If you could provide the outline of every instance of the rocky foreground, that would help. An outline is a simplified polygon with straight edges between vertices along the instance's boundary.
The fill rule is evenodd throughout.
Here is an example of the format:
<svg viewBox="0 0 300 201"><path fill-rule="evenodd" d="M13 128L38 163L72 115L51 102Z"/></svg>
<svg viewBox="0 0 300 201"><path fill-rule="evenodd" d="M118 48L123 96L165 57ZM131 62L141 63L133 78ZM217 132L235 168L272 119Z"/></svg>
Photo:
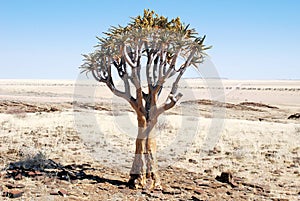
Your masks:
<svg viewBox="0 0 300 201"><path fill-rule="evenodd" d="M9 168L1 176L1 183L2 199L17 198L21 198L27 200L134 200L231 200L288 200L279 197L271 192L269 186L263 186L253 183L248 183L242 178L235 177L228 173L223 173L215 179L210 170L201 173L189 172L183 169L169 167L160 171L161 179L163 183L163 190L137 190L129 189L126 185L126 180L128 176L110 168L87 164L73 164L62 166L48 161L47 168L43 170L33 170L37 167L26 168L19 164L11 164ZM284 197L284 195L279 196Z"/></svg>
<svg viewBox="0 0 300 201"><path fill-rule="evenodd" d="M277 127L273 132L274 142L269 143L270 138L260 133L261 145L254 151L246 151L242 148L253 146L250 138L243 142L243 138L236 139L232 134L221 138L222 144L209 151L206 156L199 158L189 155L169 157L169 165L161 166L160 171L163 190L131 189L127 187L128 173L132 153L120 153L122 160L110 164L105 157L113 158L118 154L110 149L106 150L105 146L98 142L98 151L103 150L99 157L95 161L93 147L85 143L72 126L71 121L72 112L100 111L99 116L111 115L111 111L104 104L70 103L39 103L16 101L0 101L1 118L0 151L0 191L0 200L141 200L296 200L300 199L300 149L296 138L299 134L298 119L296 114L290 118L291 112L277 107L264 104L247 102L238 104L219 103L207 100L201 100L193 102L182 103L189 115L196 111L191 106L196 104L204 117L210 119L210 106L227 108L227 118L237 119L241 122L246 121L244 127L246 131L240 130L244 135L251 131L256 137L261 130L256 131L250 126L259 123L267 128ZM131 113L129 109L120 105L118 114ZM286 139L283 134L284 129L294 132ZM174 109L169 115L175 115L180 114L179 109ZM116 168L111 164L124 164L124 168ZM174 164L178 161L186 168L181 168ZM164 158L159 156L159 164L163 164ZM232 133L231 128L224 128L225 132ZM196 144L194 154L200 154ZM176 130L175 126L166 130ZM119 141L121 136L116 136ZM290 141L291 136L295 138ZM269 134L266 129L265 133Z"/></svg>

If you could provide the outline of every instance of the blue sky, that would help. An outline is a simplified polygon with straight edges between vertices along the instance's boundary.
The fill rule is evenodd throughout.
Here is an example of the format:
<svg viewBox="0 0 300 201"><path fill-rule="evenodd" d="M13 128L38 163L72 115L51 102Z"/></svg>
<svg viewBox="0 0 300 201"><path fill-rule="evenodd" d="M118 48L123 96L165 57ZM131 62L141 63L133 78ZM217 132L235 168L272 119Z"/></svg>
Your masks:
<svg viewBox="0 0 300 201"><path fill-rule="evenodd" d="M86 0L0 0L0 79L76 79L79 73L78 67L82 61L81 54L93 51L93 47L97 42L96 35L100 35L112 25L124 25L129 21L129 17L141 14L145 8L153 9L158 13L170 18L179 16L186 24L190 24L202 35L207 34L206 43L214 47L208 52L221 77L232 79L300 79L300 38L300 1L296 0L208 0L192 0L188 1L178 0L131 0L127 1L121 0L110 1Z"/></svg>

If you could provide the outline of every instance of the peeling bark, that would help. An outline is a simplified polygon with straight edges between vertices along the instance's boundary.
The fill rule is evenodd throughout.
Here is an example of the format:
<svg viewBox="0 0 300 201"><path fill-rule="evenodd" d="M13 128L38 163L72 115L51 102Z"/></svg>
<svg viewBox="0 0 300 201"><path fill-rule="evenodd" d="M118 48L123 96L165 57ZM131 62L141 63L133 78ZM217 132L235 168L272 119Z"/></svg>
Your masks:
<svg viewBox="0 0 300 201"><path fill-rule="evenodd" d="M154 133L153 126L154 128L155 122L150 120L147 121L145 117L138 116L138 123L139 127L138 130L138 135L136 141L136 146L135 155L130 174L129 186L133 188L148 188L146 189L160 188L160 182L158 174L158 170L156 152L157 151L156 140Z"/></svg>

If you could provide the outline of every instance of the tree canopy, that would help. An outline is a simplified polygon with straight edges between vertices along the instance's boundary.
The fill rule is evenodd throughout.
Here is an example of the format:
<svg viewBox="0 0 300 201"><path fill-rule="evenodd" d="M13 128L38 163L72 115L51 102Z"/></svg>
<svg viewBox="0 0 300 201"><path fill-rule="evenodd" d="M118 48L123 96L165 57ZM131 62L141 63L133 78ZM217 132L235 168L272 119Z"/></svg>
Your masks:
<svg viewBox="0 0 300 201"><path fill-rule="evenodd" d="M139 97L144 98L152 92L150 91L159 92L167 78L177 74L176 80L171 90L170 97L174 97L176 93L179 81L186 68L192 65L196 67L201 63L206 55L204 51L210 48L204 45L205 36L199 37L196 30L181 22L179 17L170 20L164 16L160 16L153 11L144 10L144 15L135 17L125 26L113 26L105 33L105 37L98 37L99 43L93 53L83 55L84 57L84 62L81 67L85 73L91 72L95 79L100 82L106 83L113 93L128 100L135 109L138 109L134 101L138 101ZM121 91L116 88L113 79L112 70L116 70L120 78L124 81L125 91ZM141 90L141 68L146 67L147 80L149 91L148 93ZM130 95L130 84L133 84L137 90L135 97ZM142 58L144 55L148 61L143 64ZM177 98L181 98L181 94L177 94ZM179 64L179 59L184 62ZM174 98L171 102L177 102Z"/></svg>

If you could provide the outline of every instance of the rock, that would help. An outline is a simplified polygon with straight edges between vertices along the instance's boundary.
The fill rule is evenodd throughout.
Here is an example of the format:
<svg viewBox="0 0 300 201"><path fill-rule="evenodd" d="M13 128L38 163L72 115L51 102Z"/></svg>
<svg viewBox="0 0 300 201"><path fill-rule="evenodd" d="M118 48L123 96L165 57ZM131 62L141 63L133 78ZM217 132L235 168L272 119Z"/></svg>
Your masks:
<svg viewBox="0 0 300 201"><path fill-rule="evenodd" d="M14 169L10 169L6 171L8 172L6 173L11 174L15 174L19 171Z"/></svg>
<svg viewBox="0 0 300 201"><path fill-rule="evenodd" d="M19 188L23 188L26 186L22 184L6 184L6 186L8 189Z"/></svg>
<svg viewBox="0 0 300 201"><path fill-rule="evenodd" d="M17 180L22 180L22 175L23 174L19 173L15 176L14 175L14 179Z"/></svg>
<svg viewBox="0 0 300 201"><path fill-rule="evenodd" d="M6 192L6 193L5 197L14 198L18 198L22 196L24 192L23 191L15 190L11 190L13 191Z"/></svg>
<svg viewBox="0 0 300 201"><path fill-rule="evenodd" d="M281 175L282 171L278 169L276 170L275 171L274 169L273 174L277 175Z"/></svg>
<svg viewBox="0 0 300 201"><path fill-rule="evenodd" d="M49 195L59 195L58 191L53 191L49 193L51 194Z"/></svg>
<svg viewBox="0 0 300 201"><path fill-rule="evenodd" d="M194 201L201 201L204 200L194 195L190 198Z"/></svg>
<svg viewBox="0 0 300 201"><path fill-rule="evenodd" d="M65 190L63 189L59 190L58 192L61 196L65 197L70 194Z"/></svg>
<svg viewBox="0 0 300 201"><path fill-rule="evenodd" d="M35 172L31 171L26 174L31 177L32 177L36 176Z"/></svg>
<svg viewBox="0 0 300 201"><path fill-rule="evenodd" d="M210 184L204 183L202 183L198 182L198 184L197 182L198 186L205 187L210 187Z"/></svg>
<svg viewBox="0 0 300 201"><path fill-rule="evenodd" d="M6 184L5 186L9 189L15 188L14 187L14 185L12 184Z"/></svg>
<svg viewBox="0 0 300 201"><path fill-rule="evenodd" d="M226 192L227 195L231 195L232 193L229 191Z"/></svg>
<svg viewBox="0 0 300 201"><path fill-rule="evenodd" d="M189 163L197 164L198 162L194 159L189 159L189 161L188 159Z"/></svg>
<svg viewBox="0 0 300 201"><path fill-rule="evenodd" d="M294 119L295 120L300 118L300 113L296 113L294 114L289 116L288 119Z"/></svg>
<svg viewBox="0 0 300 201"><path fill-rule="evenodd" d="M175 195L176 194L181 194L181 190L178 189L166 188L164 189L163 189L162 193L165 194Z"/></svg>
<svg viewBox="0 0 300 201"><path fill-rule="evenodd" d="M221 182L224 183L231 183L233 180L232 174L229 172L222 172L221 175L216 177L216 180Z"/></svg>
<svg viewBox="0 0 300 201"><path fill-rule="evenodd" d="M37 176L41 176L43 174L39 171L35 171L35 175Z"/></svg>
<svg viewBox="0 0 300 201"><path fill-rule="evenodd" d="M203 171L206 173L209 174L213 173L212 172L212 170L211 169L207 169Z"/></svg>
<svg viewBox="0 0 300 201"><path fill-rule="evenodd" d="M194 191L195 193L201 195L199 194L204 194L205 191L201 189L195 189Z"/></svg>
<svg viewBox="0 0 300 201"><path fill-rule="evenodd" d="M222 172L221 175L216 177L216 180L220 182L229 184L233 187L235 187L238 185L234 182L233 178L232 173L228 172Z"/></svg>
<svg viewBox="0 0 300 201"><path fill-rule="evenodd" d="M15 184L15 188L25 188L25 185L21 184L17 184L16 186Z"/></svg>

